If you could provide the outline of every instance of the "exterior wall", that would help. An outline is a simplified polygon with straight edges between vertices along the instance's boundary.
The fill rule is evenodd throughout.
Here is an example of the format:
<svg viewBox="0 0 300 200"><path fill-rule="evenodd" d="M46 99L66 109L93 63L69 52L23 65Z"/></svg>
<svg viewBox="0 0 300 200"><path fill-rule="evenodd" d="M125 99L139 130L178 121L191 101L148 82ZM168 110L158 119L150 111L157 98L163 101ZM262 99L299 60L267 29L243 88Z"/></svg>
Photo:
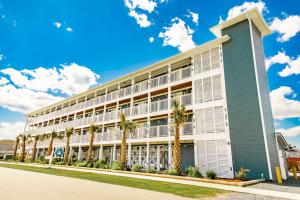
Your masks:
<svg viewBox="0 0 300 200"><path fill-rule="evenodd" d="M224 70L227 100L229 125L234 171L237 172L241 166L251 170L248 176L250 178L261 178L261 174L263 174L265 178L270 179L269 174L266 150L264 140L264 133L262 125L262 121L259 102L253 58L249 21L245 20L221 31L223 35L229 35L231 40L223 44L223 48Z"/></svg>
<svg viewBox="0 0 300 200"><path fill-rule="evenodd" d="M262 111L263 119L264 126L268 151L270 163L270 165L272 172L272 177L276 177L275 167L279 166L278 151L276 143L275 132L272 112L269 91L267 75L265 64L263 45L261 35L255 25L251 22L255 55L258 80L259 84L260 99Z"/></svg>

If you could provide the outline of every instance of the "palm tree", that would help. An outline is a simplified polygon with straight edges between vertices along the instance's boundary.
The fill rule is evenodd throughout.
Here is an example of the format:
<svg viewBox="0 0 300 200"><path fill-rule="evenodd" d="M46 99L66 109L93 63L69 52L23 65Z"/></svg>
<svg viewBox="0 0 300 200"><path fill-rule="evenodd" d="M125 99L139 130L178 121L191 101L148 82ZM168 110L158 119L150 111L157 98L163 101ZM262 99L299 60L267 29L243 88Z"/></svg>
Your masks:
<svg viewBox="0 0 300 200"><path fill-rule="evenodd" d="M47 153L47 156L50 156L52 154L53 144L54 139L57 138L62 139L63 137L63 136L54 131L53 132L47 135L46 136L46 137L50 137L50 140Z"/></svg>
<svg viewBox="0 0 300 200"><path fill-rule="evenodd" d="M70 149L70 138L74 131L74 128L70 128L66 129L65 136L66 134L66 144L64 156L64 163L65 165L68 164L69 153Z"/></svg>
<svg viewBox="0 0 300 200"><path fill-rule="evenodd" d="M121 159L120 157L121 166L122 170L125 170L126 166L126 132L128 129L130 133L131 132L136 128L136 125L132 122L126 119L126 115L122 112L121 114L120 112L120 125L122 129L122 134L121 151Z"/></svg>
<svg viewBox="0 0 300 200"><path fill-rule="evenodd" d="M19 161L24 162L25 158L25 154L26 140L31 136L29 135L22 134L21 136L22 142L22 147L20 157L19 156Z"/></svg>
<svg viewBox="0 0 300 200"><path fill-rule="evenodd" d="M36 157L37 148L35 147L37 147L37 143L40 139L41 142L44 138L44 135L34 135L36 136L31 136L31 139L35 140L34 141L33 149L32 154L32 160L30 161L34 162Z"/></svg>
<svg viewBox="0 0 300 200"><path fill-rule="evenodd" d="M16 159L17 155L17 151L20 140L21 135L17 135L19 136L16 136L16 141L13 155L13 160L16 160L17 158Z"/></svg>
<svg viewBox="0 0 300 200"><path fill-rule="evenodd" d="M89 133L90 137L89 146L87 158L87 162L92 162L93 160L93 146L95 131L97 130L97 126L96 126L92 124L91 124L89 128Z"/></svg>
<svg viewBox="0 0 300 200"><path fill-rule="evenodd" d="M185 123L186 119L186 111L185 106L180 104L177 100L172 101L174 105L173 114L175 130L174 146L173 153L173 166L175 170L179 173L181 172L181 159L180 140L180 127Z"/></svg>

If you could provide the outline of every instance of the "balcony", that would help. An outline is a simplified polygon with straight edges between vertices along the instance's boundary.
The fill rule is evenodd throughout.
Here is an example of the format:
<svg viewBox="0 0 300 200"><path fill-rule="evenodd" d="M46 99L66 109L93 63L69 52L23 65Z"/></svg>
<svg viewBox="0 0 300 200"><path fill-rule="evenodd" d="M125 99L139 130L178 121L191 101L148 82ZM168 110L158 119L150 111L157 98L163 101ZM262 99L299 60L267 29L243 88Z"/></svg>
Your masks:
<svg viewBox="0 0 300 200"><path fill-rule="evenodd" d="M168 99L166 99L162 100L153 102L151 102L151 105L150 112L156 112L166 110L168 109Z"/></svg>
<svg viewBox="0 0 300 200"><path fill-rule="evenodd" d="M193 133L193 123L191 122L187 122L185 123L184 123L180 130L180 134L183 135L192 135ZM172 126L171 135L174 136L175 132L175 128L173 127Z"/></svg>
<svg viewBox="0 0 300 200"><path fill-rule="evenodd" d="M128 108L120 109L118 112L118 116L116 117L119 117L121 113L122 113L126 114L124 115L128 117L131 116L131 110L129 106Z"/></svg>
<svg viewBox="0 0 300 200"><path fill-rule="evenodd" d="M167 137L168 135L168 125L162 125L160 126L154 126L150 127L149 137L151 138L160 137Z"/></svg>
<svg viewBox="0 0 300 200"><path fill-rule="evenodd" d="M119 90L119 98L124 97L131 95L132 88L130 85L129 87L123 88Z"/></svg>
<svg viewBox="0 0 300 200"><path fill-rule="evenodd" d="M153 88L157 87L162 86L168 83L168 74L167 74L151 79L151 88Z"/></svg>
<svg viewBox="0 0 300 200"><path fill-rule="evenodd" d="M132 116L134 116L143 115L148 113L148 104L139 104L141 105L133 106L132 109Z"/></svg>
<svg viewBox="0 0 300 200"><path fill-rule="evenodd" d="M148 88L149 83L148 85L148 80L141 82L134 85L133 89L133 93L136 93L134 94L142 92L147 91L149 87Z"/></svg>
<svg viewBox="0 0 300 200"><path fill-rule="evenodd" d="M143 127L140 127L136 129L131 133L129 133L129 139L142 139L147 138L147 128Z"/></svg>
<svg viewBox="0 0 300 200"><path fill-rule="evenodd" d="M176 100L180 103L179 104L187 106L192 105L192 94L187 94L183 95L172 98L172 103L171 107L174 107L173 102L175 100Z"/></svg>
<svg viewBox="0 0 300 200"><path fill-rule="evenodd" d="M106 112L104 118L105 121L108 121L115 120L117 116L116 117L117 113L116 111L112 111L110 112Z"/></svg>
<svg viewBox="0 0 300 200"><path fill-rule="evenodd" d="M171 82L175 82L178 81L191 77L191 67L188 67L184 68L171 72Z"/></svg>
<svg viewBox="0 0 300 200"><path fill-rule="evenodd" d="M117 99L118 95L118 91L114 91L112 92L111 92L107 94L106 95L106 102L107 102Z"/></svg>

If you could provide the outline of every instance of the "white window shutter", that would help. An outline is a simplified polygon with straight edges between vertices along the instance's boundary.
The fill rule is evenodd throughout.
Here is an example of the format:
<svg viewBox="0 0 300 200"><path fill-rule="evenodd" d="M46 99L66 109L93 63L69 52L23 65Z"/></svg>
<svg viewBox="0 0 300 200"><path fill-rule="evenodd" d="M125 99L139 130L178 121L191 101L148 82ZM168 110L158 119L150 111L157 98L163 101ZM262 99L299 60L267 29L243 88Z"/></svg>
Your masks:
<svg viewBox="0 0 300 200"><path fill-rule="evenodd" d="M194 87L195 93L195 101L196 105L198 103L202 103L203 101L203 94L202 89L203 91L202 83L202 79L198 80L196 80L195 83L195 89Z"/></svg>
<svg viewBox="0 0 300 200"><path fill-rule="evenodd" d="M215 121L215 125L216 131L217 133L221 132L225 132L225 126L224 115L223 106L219 106L221 107L215 107L214 109Z"/></svg>
<svg viewBox="0 0 300 200"><path fill-rule="evenodd" d="M215 132L214 123L214 119L213 108L206 108L205 111L205 132L208 133L213 133Z"/></svg>
<svg viewBox="0 0 300 200"><path fill-rule="evenodd" d="M203 80L204 96L203 94L204 98L204 101L207 102L212 100L212 88L211 77L207 77L209 78L204 78Z"/></svg>
<svg viewBox="0 0 300 200"><path fill-rule="evenodd" d="M199 55L194 56L194 73L197 74L201 73L201 54L197 54Z"/></svg>
<svg viewBox="0 0 300 200"><path fill-rule="evenodd" d="M220 75L216 75L212 77L213 87L213 99L216 100L221 99L222 97L221 79L221 76Z"/></svg>
<svg viewBox="0 0 300 200"><path fill-rule="evenodd" d="M215 47L217 48L211 49L211 63L212 69L215 69L220 67L220 60L219 51L219 47Z"/></svg>
<svg viewBox="0 0 300 200"><path fill-rule="evenodd" d="M202 54L202 71L205 72L210 70L210 53L211 52L207 51L203 53Z"/></svg>
<svg viewBox="0 0 300 200"><path fill-rule="evenodd" d="M198 110L195 111L196 127L196 133L199 134L204 134L204 110L202 109Z"/></svg>

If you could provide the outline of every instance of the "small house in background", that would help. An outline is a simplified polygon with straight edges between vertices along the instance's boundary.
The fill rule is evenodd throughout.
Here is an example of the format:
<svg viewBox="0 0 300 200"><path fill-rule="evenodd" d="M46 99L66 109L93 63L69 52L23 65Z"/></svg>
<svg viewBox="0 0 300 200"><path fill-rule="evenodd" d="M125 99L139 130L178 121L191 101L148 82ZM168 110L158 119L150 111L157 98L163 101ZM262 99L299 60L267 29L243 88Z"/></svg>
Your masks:
<svg viewBox="0 0 300 200"><path fill-rule="evenodd" d="M14 148L15 144L15 140L0 140L0 160L7 160L12 159L13 155Z"/></svg>

